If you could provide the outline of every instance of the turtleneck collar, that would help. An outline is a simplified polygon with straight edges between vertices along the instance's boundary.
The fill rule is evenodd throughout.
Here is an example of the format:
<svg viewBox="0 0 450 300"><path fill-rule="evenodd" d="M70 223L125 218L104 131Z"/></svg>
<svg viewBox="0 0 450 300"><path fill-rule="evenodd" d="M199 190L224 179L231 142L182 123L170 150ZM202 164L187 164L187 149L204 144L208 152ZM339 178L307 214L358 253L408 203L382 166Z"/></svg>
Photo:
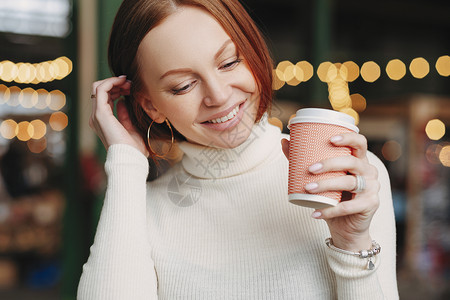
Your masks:
<svg viewBox="0 0 450 300"><path fill-rule="evenodd" d="M229 149L215 148L187 142L180 143L179 146L184 153L181 163L184 169L192 175L201 178L215 179L233 176L249 170L257 166L269 157L270 153L278 147L281 152L280 140L282 135L279 128L270 124L266 113L258 123L254 124L250 135L246 141L237 147Z"/></svg>

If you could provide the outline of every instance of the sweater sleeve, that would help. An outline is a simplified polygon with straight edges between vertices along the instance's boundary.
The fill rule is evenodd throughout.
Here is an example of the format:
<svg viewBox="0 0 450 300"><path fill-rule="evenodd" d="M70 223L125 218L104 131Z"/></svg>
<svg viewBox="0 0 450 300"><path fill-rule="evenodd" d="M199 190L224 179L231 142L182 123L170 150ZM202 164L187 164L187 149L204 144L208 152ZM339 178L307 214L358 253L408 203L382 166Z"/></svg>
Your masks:
<svg viewBox="0 0 450 300"><path fill-rule="evenodd" d="M381 187L379 193L380 205L373 218L370 229L371 237L379 243L381 247L381 253L376 256L372 259L376 267L372 270L367 269L367 260L357 257L340 253L325 246L329 264L336 276L338 299L386 299L390 300L399 298L397 285L396 272L396 233L393 207L389 177L386 168L378 158L372 153L368 153L369 162L377 168L379 173L379 179Z"/></svg>
<svg viewBox="0 0 450 300"><path fill-rule="evenodd" d="M148 172L148 161L139 151L128 145L111 145L108 151L105 167L108 180L105 198L93 245L90 249L90 255L87 262L83 267L83 271L78 288L78 299L157 299L157 279L153 261L150 255L151 250L148 239L146 215L146 180Z"/></svg>

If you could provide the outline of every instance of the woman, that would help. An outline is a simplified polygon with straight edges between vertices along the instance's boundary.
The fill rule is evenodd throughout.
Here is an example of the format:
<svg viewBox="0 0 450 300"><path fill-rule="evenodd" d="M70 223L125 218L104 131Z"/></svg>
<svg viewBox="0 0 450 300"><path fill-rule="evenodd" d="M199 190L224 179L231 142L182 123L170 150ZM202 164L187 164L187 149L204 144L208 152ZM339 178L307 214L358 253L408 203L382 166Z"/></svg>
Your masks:
<svg viewBox="0 0 450 300"><path fill-rule="evenodd" d="M271 99L271 61L265 44L254 24L237 0L190 0L185 1L125 0L116 17L111 36L109 52L113 72L119 76L96 82L93 87L93 114L90 123L109 151L105 167L108 177L108 186L105 201L91 254L83 269L78 295L81 299L398 299L395 272L395 229L388 177L380 161L367 150L365 138L357 134L345 134L331 139L336 146L350 146L354 156L326 160L312 165L309 171L316 173L343 169L351 174L332 181L322 181L306 186L311 193L333 190L353 191L353 199L333 207L314 211L287 203L288 162L285 156L289 144L278 129L267 122L267 113ZM156 180L146 184L148 169L147 157L158 155L147 141L147 134L156 133L170 142L172 133L184 155L181 161ZM369 260L348 253L377 248L372 238L382 245L383 251ZM366 189L356 192L355 174L366 180ZM113 100L124 94L126 99L118 103L118 120L112 113ZM327 247L325 240L328 236L333 240Z"/></svg>

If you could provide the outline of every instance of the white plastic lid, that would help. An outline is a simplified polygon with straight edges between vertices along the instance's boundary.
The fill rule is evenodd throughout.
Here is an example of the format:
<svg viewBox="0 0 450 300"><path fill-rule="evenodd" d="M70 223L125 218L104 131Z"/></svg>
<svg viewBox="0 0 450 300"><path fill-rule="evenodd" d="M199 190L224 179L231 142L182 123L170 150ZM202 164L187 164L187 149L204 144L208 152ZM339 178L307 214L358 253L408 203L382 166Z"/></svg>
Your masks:
<svg viewBox="0 0 450 300"><path fill-rule="evenodd" d="M305 108L297 111L296 116L291 119L289 123L288 128L291 124L300 123L315 123L330 124L342 126L354 131L358 133L359 131L358 127L355 124L355 119L351 116L347 114L340 112L328 109L314 108Z"/></svg>

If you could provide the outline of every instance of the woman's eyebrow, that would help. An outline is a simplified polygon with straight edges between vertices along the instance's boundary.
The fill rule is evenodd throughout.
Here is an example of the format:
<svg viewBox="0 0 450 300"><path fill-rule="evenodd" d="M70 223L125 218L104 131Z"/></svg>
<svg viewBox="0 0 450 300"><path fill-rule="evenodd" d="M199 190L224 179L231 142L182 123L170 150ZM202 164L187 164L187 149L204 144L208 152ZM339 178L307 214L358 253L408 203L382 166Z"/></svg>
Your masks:
<svg viewBox="0 0 450 300"><path fill-rule="evenodd" d="M160 81L161 80L166 77L173 74L185 73L189 73L192 72L192 69L188 68L181 68L177 69L169 70L160 77ZM223 53L229 45L233 43L231 39L227 39L223 44L218 50L214 56L214 60L217 60Z"/></svg>
<svg viewBox="0 0 450 300"><path fill-rule="evenodd" d="M233 43L231 39L229 39L224 42L224 43L219 49L216 53L214 57L214 58L216 61L225 50L228 46L228 45Z"/></svg>

